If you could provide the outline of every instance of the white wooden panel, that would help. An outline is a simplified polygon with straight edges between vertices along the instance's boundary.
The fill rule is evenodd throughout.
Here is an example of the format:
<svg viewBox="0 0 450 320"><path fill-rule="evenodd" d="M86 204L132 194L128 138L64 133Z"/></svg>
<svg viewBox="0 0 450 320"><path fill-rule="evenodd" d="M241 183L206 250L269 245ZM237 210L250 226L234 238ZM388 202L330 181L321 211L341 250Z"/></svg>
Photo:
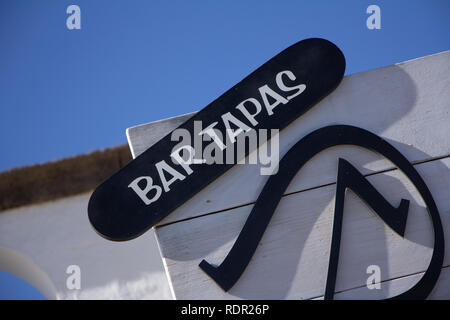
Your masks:
<svg viewBox="0 0 450 320"><path fill-rule="evenodd" d="M151 146L180 125L196 113L196 112L191 113L166 119L161 120L149 123L144 125L140 125L126 129L127 138L130 143L130 148L133 158L135 158Z"/></svg>
<svg viewBox="0 0 450 320"><path fill-rule="evenodd" d="M230 249L250 212L252 205L217 213L156 228L156 232L164 260L176 298L209 299L250 299L254 298L301 299L320 297L324 293L330 243L335 184L284 196L254 256L242 277L227 294L197 267L202 258L213 264L220 264ZM383 281L415 274L425 270L431 256L433 243L431 223L421 198L406 177L398 169L372 175L367 178L392 204L397 205L402 197L411 200L405 238L401 238L387 227L350 190L346 196L341 249L336 290L341 291L364 286L367 278L366 267L373 264L380 266ZM446 237L446 252L444 265L449 266L450 230L450 157L443 159L426 162L415 166L429 187L440 211ZM391 295L404 291L404 286L394 286L387 292ZM368 292L363 297L370 298L370 294L380 297L380 291L362 288ZM447 272L441 276L441 281L449 281ZM445 297L450 299L450 289Z"/></svg>
<svg viewBox="0 0 450 320"><path fill-rule="evenodd" d="M420 273L387 281L382 283L379 290L374 289L370 290L365 286L337 293L334 298L337 300L362 299L382 299L386 297L390 297L399 292L404 292L416 283L424 274ZM428 297L429 300L450 299L450 267L444 267L442 271L438 282ZM313 300L323 300L323 295L322 297Z"/></svg>
<svg viewBox="0 0 450 320"><path fill-rule="evenodd" d="M346 76L339 87L330 95L280 133L280 154L284 154L294 143L311 131L330 124L349 124L358 126L371 131L385 138L397 148L413 163L450 155L450 139L448 139L450 127L450 51L441 53L367 72ZM268 177L259 175L260 169L259 165L236 165L159 223L164 224L254 202ZM299 191L335 182L337 149L318 156L318 161L310 162L292 182L286 193ZM193 114L183 116L131 128L126 131L133 154L138 155ZM360 151L356 152L351 148L340 148L341 155L361 167L364 174L391 168L391 164L372 153Z"/></svg>
<svg viewBox="0 0 450 320"><path fill-rule="evenodd" d="M87 218L87 206L91 194L87 193L38 204L11 209L0 212L0 269L12 273L33 285L49 299L172 299L169 287L157 244L152 230L134 240L118 243L107 240L99 236L92 227ZM81 289L74 290L67 286L67 280L70 275L65 272L70 265L78 265L81 270Z"/></svg>

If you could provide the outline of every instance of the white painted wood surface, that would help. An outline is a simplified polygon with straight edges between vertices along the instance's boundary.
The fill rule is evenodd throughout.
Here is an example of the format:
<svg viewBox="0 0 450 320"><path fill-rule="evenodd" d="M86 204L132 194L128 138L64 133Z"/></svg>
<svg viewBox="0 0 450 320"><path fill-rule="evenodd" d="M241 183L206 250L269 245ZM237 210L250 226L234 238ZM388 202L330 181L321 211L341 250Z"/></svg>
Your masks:
<svg viewBox="0 0 450 320"><path fill-rule="evenodd" d="M423 273L420 273L400 278L391 280L383 284L379 290L368 290L365 286L337 293L335 296L335 300L361 299L375 300L393 296L397 292L404 292L418 281L422 277ZM442 271L439 281L428 297L429 300L449 300L450 276L450 267L444 267ZM316 299L319 300L323 300L323 296Z"/></svg>
<svg viewBox="0 0 450 320"><path fill-rule="evenodd" d="M215 181L164 219L155 230L175 298L214 299L268 298L285 299L319 299L324 293L329 251L338 156L345 158L363 173L393 205L397 205L402 197L411 201L405 239L401 238L385 226L351 191L346 197L342 243L336 288L336 298L382 298L403 292L417 281L429 262L433 243L431 224L421 199L406 178L387 161L373 153L356 147L342 146L325 151L314 158L294 178L280 204L253 258L242 277L227 294L199 269L198 264L203 258L214 264L220 264L233 244L267 178L259 175L259 165L237 165ZM345 77L341 85L329 96L280 133L280 150L281 156L298 140L311 131L330 124L352 124L371 131L388 140L413 163L431 190L441 214L445 230L447 251L450 244L450 51L371 71ZM133 154L138 155L189 117L186 115L128 129L127 134ZM366 269L370 264L380 265L382 279L381 290L368 290L365 285L367 278ZM444 268L439 283L429 298L450 299L450 272ZM449 256L446 252L445 267L450 265Z"/></svg>
<svg viewBox="0 0 450 320"><path fill-rule="evenodd" d="M335 184L324 187L284 196L264 235L256 252L242 277L234 287L227 293L217 286L198 266L202 258L213 264L220 264L229 251L252 208L250 205L157 228L158 241L169 273L176 298L192 298L196 299L215 298L244 298L249 299L270 298L305 299L321 296L324 292L331 238L331 230L334 207ZM397 170L368 176L369 181L393 204L398 205L402 197L411 201L404 240L383 224L360 199L349 191L346 196L340 258L336 290L343 291L364 285L368 277L366 270L369 265L380 265L382 281L425 271L432 253L433 235L429 217L420 197L405 177ZM450 172L450 158L415 165L430 188L441 212L446 235L450 233L450 195L448 187L450 183L450 174L442 175L444 169ZM450 255L446 254L445 266L450 264ZM375 289L366 294L379 294ZM450 245L447 236L447 250Z"/></svg>

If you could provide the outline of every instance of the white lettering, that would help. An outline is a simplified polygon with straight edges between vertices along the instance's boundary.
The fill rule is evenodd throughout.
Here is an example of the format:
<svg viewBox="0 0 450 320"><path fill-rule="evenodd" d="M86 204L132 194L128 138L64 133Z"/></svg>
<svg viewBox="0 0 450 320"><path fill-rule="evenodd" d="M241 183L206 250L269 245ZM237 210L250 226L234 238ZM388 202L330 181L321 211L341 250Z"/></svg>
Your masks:
<svg viewBox="0 0 450 320"><path fill-rule="evenodd" d="M132 181L128 186L130 188L141 198L146 205L148 205L157 200L158 200L162 192L161 187L157 185L153 185L153 180L151 177L147 176L141 176ZM146 181L146 185L144 189L140 189L139 182L144 180ZM150 200L147 196L147 195L151 190L155 190L155 194Z"/></svg>
<svg viewBox="0 0 450 320"><path fill-rule="evenodd" d="M295 76L291 71L287 70L288 71L283 71L277 74L276 77L276 82L279 88L284 91L286 92L296 90L298 91L292 95L288 96L287 99L290 100L295 97L302 93L305 90L306 86L305 84L301 84L296 86L290 87L285 85L282 78L283 75L287 75L288 78L293 81L297 79L296 78Z"/></svg>
<svg viewBox="0 0 450 320"><path fill-rule="evenodd" d="M255 116L261 112L262 108L261 103L260 105L259 101L254 98L249 98L240 103L236 108L236 109L240 110L243 114L250 122L255 127L258 123L259 122L255 120ZM246 102L251 102L256 108L256 112L251 114L245 106L244 106Z"/></svg>
<svg viewBox="0 0 450 320"><path fill-rule="evenodd" d="M268 113L268 115L272 115L273 113L273 109L281 103L284 104L288 103L288 100L277 93L273 90L267 85L265 85L261 87L260 86L259 91L260 93L263 101ZM275 99L274 103L272 105L268 100L268 96L272 97L271 98Z"/></svg>
<svg viewBox="0 0 450 320"><path fill-rule="evenodd" d="M170 190L169 186L177 180L184 180L185 176L180 173L176 170L166 163L167 162L163 160L159 162L155 164L155 166L159 174L160 179L165 192L171 191ZM166 172L173 176L170 180L167 180L164 172Z"/></svg>

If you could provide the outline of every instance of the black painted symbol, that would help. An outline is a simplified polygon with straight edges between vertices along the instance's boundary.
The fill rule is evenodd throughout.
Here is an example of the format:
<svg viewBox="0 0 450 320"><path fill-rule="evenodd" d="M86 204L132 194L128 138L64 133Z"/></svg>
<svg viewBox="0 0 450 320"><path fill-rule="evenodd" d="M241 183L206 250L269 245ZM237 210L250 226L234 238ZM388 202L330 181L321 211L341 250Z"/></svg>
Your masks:
<svg viewBox="0 0 450 320"><path fill-rule="evenodd" d="M292 147L280 161L278 174L269 178L258 198L245 224L232 248L220 266L216 267L203 260L199 266L205 272L224 290L228 291L238 280L250 261L269 223L284 192L295 175L313 156L328 148L339 145L356 145L377 152L389 160L410 179L424 200L431 218L434 232L434 245L432 257L427 269L419 282L407 291L390 299L425 299L430 293L438 279L442 267L444 255L444 235L440 216L433 198L427 186L418 173L405 157L391 145L371 132L352 126L339 125L325 127L317 130L303 138ZM325 299L333 299L336 278L340 243L343 212L344 194L345 188L350 188L364 200L382 219L387 225L400 235L404 235L409 202L403 198L397 208L393 207L383 197L348 161L341 159L339 163L335 211L328 273L326 286Z"/></svg>

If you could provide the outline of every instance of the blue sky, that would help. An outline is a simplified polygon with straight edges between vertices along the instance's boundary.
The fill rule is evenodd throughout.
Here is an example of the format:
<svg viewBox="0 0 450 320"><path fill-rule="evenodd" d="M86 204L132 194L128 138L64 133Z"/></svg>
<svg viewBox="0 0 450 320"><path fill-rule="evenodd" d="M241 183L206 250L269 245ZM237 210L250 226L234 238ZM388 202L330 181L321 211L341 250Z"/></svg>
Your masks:
<svg viewBox="0 0 450 320"><path fill-rule="evenodd" d="M0 300L45 300L46 298L36 289L31 286L23 280L9 273L0 270Z"/></svg>
<svg viewBox="0 0 450 320"><path fill-rule="evenodd" d="M44 1L2 0L0 4L0 144L2 152L0 170L53 160L126 142L125 131L127 127L198 110L205 106L270 58L291 44L308 37L322 37L337 43L347 58L347 75L450 49L450 0L401 1L261 1L100 1L64 0ZM66 26L66 9L72 3L81 7L81 30L68 30ZM366 26L366 9L372 3L381 7L381 30L369 30Z"/></svg>
<svg viewBox="0 0 450 320"><path fill-rule="evenodd" d="M347 75L450 49L450 0L326 1L209 1L205 0L187 1L105 1L61 0L45 1L1 0L0 5L0 144L2 152L0 159L0 171L15 167L45 162L126 142L125 129L131 126L198 110L205 106L270 58L297 41L312 37L322 37L336 43L347 57ZM66 26L66 9L71 3L81 7L81 30L68 30ZM366 7L376 3L381 9L381 30L369 30L366 26ZM0 273L0 287L13 287L15 282ZM3 289L0 298L5 298Z"/></svg>

